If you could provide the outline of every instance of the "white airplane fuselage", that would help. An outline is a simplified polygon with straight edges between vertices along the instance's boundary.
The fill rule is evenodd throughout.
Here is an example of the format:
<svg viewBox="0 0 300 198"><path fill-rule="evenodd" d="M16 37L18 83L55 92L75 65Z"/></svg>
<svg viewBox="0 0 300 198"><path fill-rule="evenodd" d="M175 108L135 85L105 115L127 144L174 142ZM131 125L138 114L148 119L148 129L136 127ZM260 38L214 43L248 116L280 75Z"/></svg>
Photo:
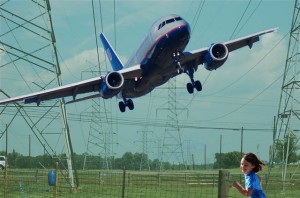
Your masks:
<svg viewBox="0 0 300 198"><path fill-rule="evenodd" d="M174 74L177 64L172 56L176 52L182 52L188 44L190 37L190 27L187 21L184 20L177 15L169 15L158 20L153 24L151 30L145 38L140 47L136 50L124 66L124 69L134 65L141 64L143 71L143 77L126 85L120 93L122 97L131 98L139 97L152 91L156 87L166 83Z"/></svg>

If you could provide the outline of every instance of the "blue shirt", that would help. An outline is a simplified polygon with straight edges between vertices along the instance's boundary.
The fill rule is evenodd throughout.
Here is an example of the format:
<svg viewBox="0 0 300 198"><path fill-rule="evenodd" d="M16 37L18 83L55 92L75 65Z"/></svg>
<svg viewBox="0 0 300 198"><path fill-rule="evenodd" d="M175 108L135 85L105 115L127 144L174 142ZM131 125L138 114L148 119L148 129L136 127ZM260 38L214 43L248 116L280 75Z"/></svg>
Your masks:
<svg viewBox="0 0 300 198"><path fill-rule="evenodd" d="M256 173L252 171L251 173L247 174L245 174L245 188L250 189L252 189L252 193L250 197L251 198L267 198L262 190L259 178L256 174Z"/></svg>

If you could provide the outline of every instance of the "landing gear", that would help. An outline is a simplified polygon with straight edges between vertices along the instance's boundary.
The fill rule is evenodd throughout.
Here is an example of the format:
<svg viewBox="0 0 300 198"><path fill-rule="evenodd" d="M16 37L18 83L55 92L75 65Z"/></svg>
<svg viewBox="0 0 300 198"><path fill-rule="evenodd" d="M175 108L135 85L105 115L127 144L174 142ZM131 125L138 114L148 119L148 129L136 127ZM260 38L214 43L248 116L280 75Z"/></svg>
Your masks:
<svg viewBox="0 0 300 198"><path fill-rule="evenodd" d="M119 104L119 108L121 112L125 112L127 106L129 109L129 110L133 110L134 108L134 104L132 100L131 99L127 100L124 98L122 99L125 101L120 101Z"/></svg>
<svg viewBox="0 0 300 198"><path fill-rule="evenodd" d="M186 84L188 85L186 86L188 91L190 94L194 93L194 87L197 91L201 91L202 89L202 85L200 81L199 80L195 81L194 80L194 72L195 72L193 68L188 69L185 73L190 77L191 82Z"/></svg>
<svg viewBox="0 0 300 198"><path fill-rule="evenodd" d="M172 57L175 63L177 63L177 70L178 74L185 72L190 78L191 82L186 84L187 89L190 94L194 93L194 87L197 91L201 91L202 89L202 85L200 81L199 80L195 81L194 79L194 75L195 69L192 67L191 67L186 70L183 68L182 67L180 62L181 60L182 55L177 49L172 55Z"/></svg>
<svg viewBox="0 0 300 198"><path fill-rule="evenodd" d="M198 81L194 81L194 83L190 82L192 83L187 83L186 88L187 86L187 89L190 94L194 93L194 87L197 91L201 91L202 90L202 86L200 81L196 80Z"/></svg>

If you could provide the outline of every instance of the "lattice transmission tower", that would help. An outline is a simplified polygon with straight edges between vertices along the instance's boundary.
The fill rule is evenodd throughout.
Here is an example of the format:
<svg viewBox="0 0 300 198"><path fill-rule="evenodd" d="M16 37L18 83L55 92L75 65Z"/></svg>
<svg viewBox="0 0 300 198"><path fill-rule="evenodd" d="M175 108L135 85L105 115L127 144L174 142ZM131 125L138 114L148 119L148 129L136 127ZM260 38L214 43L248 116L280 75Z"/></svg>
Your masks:
<svg viewBox="0 0 300 198"><path fill-rule="evenodd" d="M113 169L112 165L114 157L114 145L117 143L114 143L114 134L116 134L113 129L112 122L112 114L109 107L110 107L111 100L106 100L99 97L98 98L92 99L92 103L88 110L81 114L86 117L91 117L90 124L88 140L85 154L84 165L83 169L91 167L91 166L103 169ZM92 4L94 23L94 30L96 41L97 52L98 62L97 66L89 72L93 75L92 77L100 76L102 72L107 73L108 71L106 58L104 61L100 61L99 49L98 42L99 35L97 29L97 24L101 24L101 31L103 32L102 14L101 5L101 1L97 2L100 4L98 4L92 0L91 2ZM100 15L100 23L96 23L96 16ZM107 55L103 51L104 57ZM98 7L99 5L99 9L95 9ZM99 11L99 13L96 12Z"/></svg>
<svg viewBox="0 0 300 198"><path fill-rule="evenodd" d="M182 142L179 125L178 124L178 116L177 111L180 109L177 107L176 94L176 78L175 78L168 80L168 102L166 110L167 110L167 121L164 135L162 145L160 165L160 170L164 170L163 164L166 162L180 163L180 164L184 165L184 169L186 169L186 164L184 158L183 147Z"/></svg>
<svg viewBox="0 0 300 198"><path fill-rule="evenodd" d="M0 2L0 96L2 99L13 96L51 88L62 85L60 65L57 56L56 41L52 23L51 9L49 0L26 1L17 1L9 0ZM59 162L59 166L62 173L72 188L78 187L78 179L76 169L74 168L72 159L73 153L64 99L41 103L38 108L36 105L24 105L21 103L11 104L0 107L0 124L6 124L6 127L9 132L16 128L23 132L33 133L36 140L40 143L40 147L36 146L35 150L44 151L54 160L52 166L41 162L41 166L54 167L54 162ZM18 144L13 140L11 145Z"/></svg>
<svg viewBox="0 0 300 198"><path fill-rule="evenodd" d="M141 140L139 142L141 143L142 147L142 151L140 165L139 169L142 170L146 170L150 171L151 169L150 164L149 151L149 147L150 143L154 143L154 141L150 139L149 138L148 134L152 134L150 135L153 136L153 131L147 131L146 129L141 131L136 131L141 134Z"/></svg>
<svg viewBox="0 0 300 198"><path fill-rule="evenodd" d="M299 14L300 8L300 3L296 0L295 1L294 11L293 15L289 41L284 73L279 106L278 113L275 124L274 136L273 137L275 145L281 142L284 147L281 155L283 164L285 164L285 169L284 167L282 177L283 185L283 189L284 191L286 180L286 168L289 161L290 155L295 148L291 148L290 141L293 136L295 143L299 145L300 118L300 42L300 18ZM278 151L274 145L273 149L274 149L273 156L274 157ZM292 176L288 178L292 180Z"/></svg>
<svg viewBox="0 0 300 198"><path fill-rule="evenodd" d="M104 99L98 98L92 100L92 104L90 107L89 111L84 112L81 116L91 117L91 120L87 145L85 158L84 165L84 169L92 166L103 169L112 169L112 161L114 156L113 149L114 142L113 141L113 137L114 133L113 132L111 118L111 114L106 108ZM95 156L98 156L98 158L95 162Z"/></svg>

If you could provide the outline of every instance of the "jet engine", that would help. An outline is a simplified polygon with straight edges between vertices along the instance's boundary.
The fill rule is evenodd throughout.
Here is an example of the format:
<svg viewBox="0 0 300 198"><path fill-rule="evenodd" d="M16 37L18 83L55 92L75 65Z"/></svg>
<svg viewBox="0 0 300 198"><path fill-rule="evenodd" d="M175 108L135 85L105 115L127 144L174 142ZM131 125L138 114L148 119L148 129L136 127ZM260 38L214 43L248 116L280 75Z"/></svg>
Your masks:
<svg viewBox="0 0 300 198"><path fill-rule="evenodd" d="M105 76L105 78L102 82L99 92L101 96L105 99L110 98L118 94L120 91L124 83L124 78L122 74L118 72L114 71L109 73Z"/></svg>
<svg viewBox="0 0 300 198"><path fill-rule="evenodd" d="M205 56L204 68L205 67L208 71L214 70L218 68L224 64L228 57L228 49L226 46L226 45L219 43L215 44L212 44L209 48Z"/></svg>

